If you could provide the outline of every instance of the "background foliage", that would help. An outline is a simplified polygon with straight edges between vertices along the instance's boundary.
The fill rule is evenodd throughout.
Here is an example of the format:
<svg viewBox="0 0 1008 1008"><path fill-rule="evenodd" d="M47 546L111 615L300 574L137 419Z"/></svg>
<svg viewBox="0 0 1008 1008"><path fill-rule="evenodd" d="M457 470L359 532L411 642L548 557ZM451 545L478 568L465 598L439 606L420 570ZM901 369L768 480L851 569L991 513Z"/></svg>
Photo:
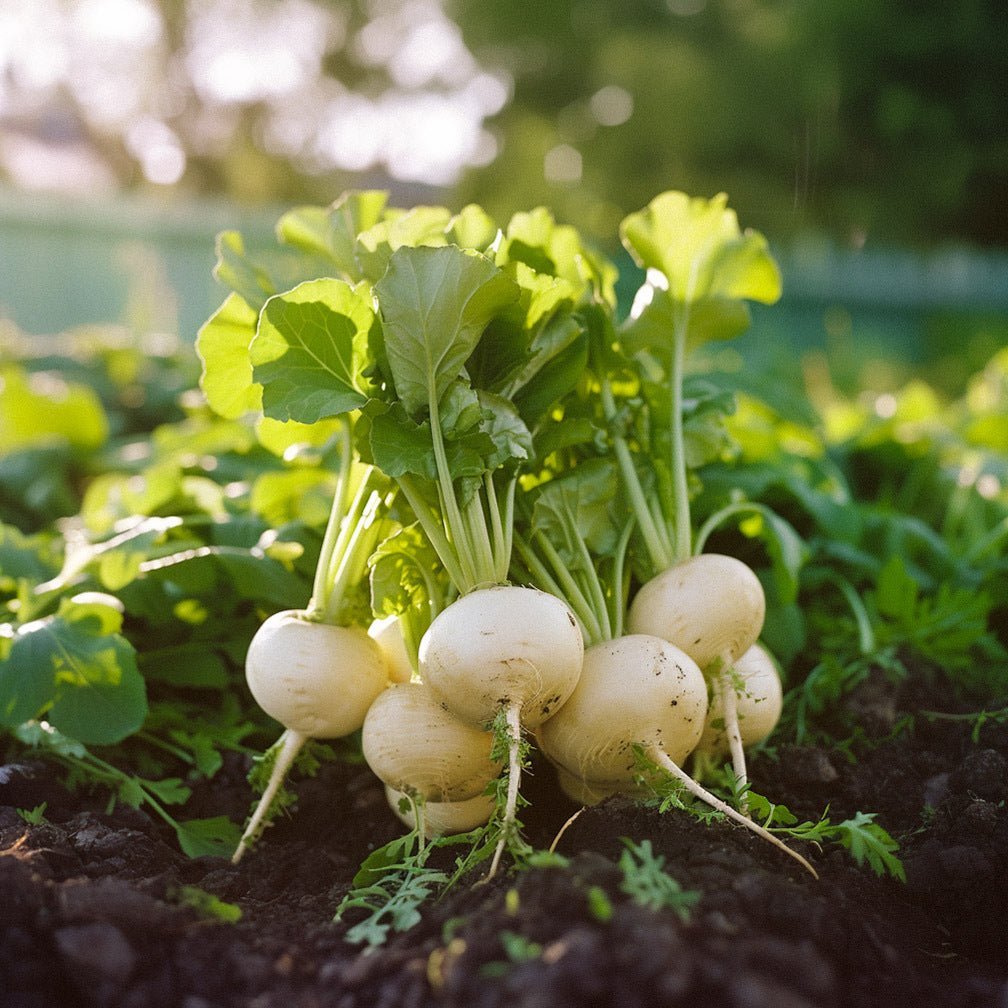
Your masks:
<svg viewBox="0 0 1008 1008"><path fill-rule="evenodd" d="M12 17L19 5L0 3L9 43L0 47L0 167L12 180L40 183L23 159L57 147L76 158L76 175L112 189L227 196L249 204L330 201L360 171L407 190L404 201L474 199L497 213L542 202L592 235L610 234L614 222L663 189L729 193L741 219L780 241L811 227L855 245L870 239L931 244L952 240L995 246L1008 245L1008 128L1008 41L994 0L965 0L954 8L929 0L908 7L889 0L853 4L804 0L565 0L495 4L461 0L122 0L104 5L79 0L72 4L37 4L37 15L52 28L44 60L31 56L41 36Z"/></svg>

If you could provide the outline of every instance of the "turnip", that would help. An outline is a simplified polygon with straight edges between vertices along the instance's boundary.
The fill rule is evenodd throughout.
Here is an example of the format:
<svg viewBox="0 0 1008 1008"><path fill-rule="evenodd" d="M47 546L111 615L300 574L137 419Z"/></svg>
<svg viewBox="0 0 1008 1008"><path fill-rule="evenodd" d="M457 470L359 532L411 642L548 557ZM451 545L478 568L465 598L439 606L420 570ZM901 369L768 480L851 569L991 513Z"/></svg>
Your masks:
<svg viewBox="0 0 1008 1008"><path fill-rule="evenodd" d="M707 553L691 557L666 569L645 583L635 594L627 614L628 632L653 634L674 643L685 651L703 670L719 662L726 665L732 664L755 643L763 627L765 612L765 597L760 581L746 564L730 556Z"/></svg>
<svg viewBox="0 0 1008 1008"><path fill-rule="evenodd" d="M758 825L698 784L679 766L701 737L706 711L706 686L700 669L685 653L657 637L641 634L632 634L588 648L577 686L567 703L539 730L538 739L544 752L576 780L581 780L588 791L635 786L638 772L635 750L642 750L647 759L681 783L688 792L782 850L816 875L808 861L763 827Z"/></svg>
<svg viewBox="0 0 1008 1008"><path fill-rule="evenodd" d="M389 400L371 419L369 446L375 463L393 478L442 565L458 598L434 617L418 645L419 678L449 711L472 728L485 729L493 723L506 738L508 775L499 838L488 872L491 877L516 830L522 729L536 727L566 699L578 679L584 644L575 619L564 603L546 593L508 583L518 465L532 454L531 434L513 402L500 391L477 389L472 382L483 373L473 356L488 325L508 310L522 318L520 284L486 257L450 246L437 248L399 248L391 255L386 273L375 287L390 383L386 390ZM525 392L549 358L540 354L536 369L525 369L527 377L497 376L509 396Z"/></svg>
<svg viewBox="0 0 1008 1008"><path fill-rule="evenodd" d="M761 583L749 567L735 558L716 554L700 554L668 568L644 584L635 595L628 612L627 622L630 632L654 634L676 644L698 664L712 680L714 694L719 700L719 715L725 726L724 734L738 783L745 787L747 775L739 727L735 684L732 677L732 666L754 644L762 629L765 615L765 600Z"/></svg>
<svg viewBox="0 0 1008 1008"><path fill-rule="evenodd" d="M364 758L375 775L391 788L416 794L427 803L458 802L482 794L501 769L500 764L491 760L492 734L461 721L449 712L426 685L417 682L393 686L385 690L374 700L364 719L361 739Z"/></svg>
<svg viewBox="0 0 1008 1008"><path fill-rule="evenodd" d="M775 837L699 785L680 767L700 741L707 717L707 685L701 668L684 650L654 633L623 633L624 561L633 523L620 514L617 496L613 492L615 473L600 459L535 488L529 521L530 539L516 538L518 553L527 575L566 600L576 614L586 645L580 677L568 700L536 732L540 749L557 766L561 787L576 800L591 804L617 792L633 795L639 791L639 754L684 786L691 794L789 853L812 872L810 864ZM709 634L715 655L728 645ZM547 530L561 546L558 550L546 537Z"/></svg>
<svg viewBox="0 0 1008 1008"><path fill-rule="evenodd" d="M391 809L402 822L411 829L419 829L425 837L452 836L467 832L485 824L490 820L495 808L494 798L489 795L480 794L468 799L452 801L426 801L422 803L422 824L418 825L417 802L405 792L385 786L386 799Z"/></svg>
<svg viewBox="0 0 1008 1008"><path fill-rule="evenodd" d="M349 616L357 607L353 599L366 582L367 560L379 534L379 516L384 500L376 488L382 478L370 466L357 471L346 435L339 480L316 570L313 595L306 609L281 611L270 616L251 639L245 662L246 678L252 696L264 711L284 727L266 787L248 823L232 859L236 864L261 829L286 775L309 738L338 738L359 730L372 701L389 685L389 669L379 644L360 626L348 625ZM350 484L358 476L357 490L348 504Z"/></svg>
<svg viewBox="0 0 1008 1008"><path fill-rule="evenodd" d="M622 335L625 344L662 370L664 382L641 379L649 417L667 417L667 426L638 439L637 461L624 425L619 424L612 382L607 373L600 376L602 402L628 503L637 518L643 552L636 564L644 582L631 603L627 621L630 631L660 635L686 652L711 679L720 697L736 777L743 794L747 781L730 670L733 663L755 642L762 629L766 603L760 581L747 566L734 558L700 552L704 537L692 538L683 388L687 350L709 340L735 336L748 325L747 299L770 303L780 296L780 275L763 238L754 232L742 232L723 195L710 200L691 199L680 193L664 193L621 224L623 243L647 274ZM651 482L641 477L641 468L651 473Z"/></svg>
<svg viewBox="0 0 1008 1008"><path fill-rule="evenodd" d="M493 876L516 819L520 776L519 741L523 728L535 729L549 719L568 698L578 682L584 651L583 637L576 621L566 604L553 595L528 587L501 585L471 591L448 607L432 623L420 645L420 677L457 717L473 725L486 725L503 712L508 730L508 788L499 841L488 874Z"/></svg>
<svg viewBox="0 0 1008 1008"><path fill-rule="evenodd" d="M731 674L736 683L735 690L738 728L741 745L746 748L763 741L771 734L781 715L783 703L783 691L779 672L769 652L758 643L752 646L733 664ZM709 708L703 733L696 749L696 754L711 757L730 751L727 726L723 718L723 700L716 691Z"/></svg>
<svg viewBox="0 0 1008 1008"><path fill-rule="evenodd" d="M409 683L413 676L414 668L405 642L399 617L395 614L373 620L368 629L368 634L378 645L385 659L391 681L395 683Z"/></svg>
<svg viewBox="0 0 1008 1008"><path fill-rule="evenodd" d="M681 651L655 635L631 634L593 645L586 650L580 679L567 703L537 732L541 748L550 758L581 780L617 785L633 783L637 772L633 746L661 746L673 761L681 764L700 741L707 709L707 687L699 667Z"/></svg>

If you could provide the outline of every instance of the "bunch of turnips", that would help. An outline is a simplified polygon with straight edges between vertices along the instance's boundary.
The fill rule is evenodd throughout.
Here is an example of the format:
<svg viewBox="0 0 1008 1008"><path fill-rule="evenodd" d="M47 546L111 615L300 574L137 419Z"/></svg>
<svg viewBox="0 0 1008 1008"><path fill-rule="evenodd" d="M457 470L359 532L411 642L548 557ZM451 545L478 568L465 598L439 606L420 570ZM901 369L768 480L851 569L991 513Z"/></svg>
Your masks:
<svg viewBox="0 0 1008 1008"><path fill-rule="evenodd" d="M781 711L781 683L773 660L759 642L766 610L763 582L742 560L704 550L708 536L720 525L762 509L737 498L694 529L690 511L701 465L724 451L726 396L688 386L687 358L702 343L734 337L748 327L748 301L771 303L780 295L780 276L762 235L741 230L723 195L709 200L666 192L623 222L619 236L644 276L628 316L618 317L616 267L541 207L498 225L480 207L391 209L383 192L346 193L332 207L295 209L279 220L277 250L255 258L234 232L220 236L217 276L234 290L198 336L205 394L212 408L232 418L252 413L272 440L281 430L290 455L309 445L338 459L332 505L308 605L267 617L247 651L247 681L257 704L284 727L266 787L234 859L260 834L282 781L306 741L360 734L363 757L385 786L393 811L420 834L461 833L489 823L493 838L489 875L519 840L520 777L528 745L534 745L555 765L558 785L579 803L644 794L659 776L812 866L748 816L745 749L770 734ZM729 763L735 786L727 801L700 784L701 769Z"/></svg>

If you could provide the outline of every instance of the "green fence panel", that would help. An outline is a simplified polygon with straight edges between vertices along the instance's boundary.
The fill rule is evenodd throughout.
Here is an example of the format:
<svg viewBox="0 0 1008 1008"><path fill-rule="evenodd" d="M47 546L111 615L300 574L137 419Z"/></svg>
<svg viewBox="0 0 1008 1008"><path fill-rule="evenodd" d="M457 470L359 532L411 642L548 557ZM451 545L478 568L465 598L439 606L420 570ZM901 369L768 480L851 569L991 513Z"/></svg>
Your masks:
<svg viewBox="0 0 1008 1008"><path fill-rule="evenodd" d="M36 197L0 190L0 319L6 317L28 334L46 334L90 324L121 323L140 331L170 330L190 339L226 293L212 278L215 234L226 228L241 229L251 247L269 242L279 209L251 211L216 203L183 206L132 199L102 203ZM1005 337L1008 314L1008 253L949 248L923 253L897 249L846 249L828 241L811 238L775 250L785 279L782 301L768 310L756 305L752 329L739 345L749 354L765 344L794 349L822 347L841 354L845 347L874 347L912 362L931 361L946 355L981 354ZM620 254L620 299L628 306L640 277L627 256Z"/></svg>

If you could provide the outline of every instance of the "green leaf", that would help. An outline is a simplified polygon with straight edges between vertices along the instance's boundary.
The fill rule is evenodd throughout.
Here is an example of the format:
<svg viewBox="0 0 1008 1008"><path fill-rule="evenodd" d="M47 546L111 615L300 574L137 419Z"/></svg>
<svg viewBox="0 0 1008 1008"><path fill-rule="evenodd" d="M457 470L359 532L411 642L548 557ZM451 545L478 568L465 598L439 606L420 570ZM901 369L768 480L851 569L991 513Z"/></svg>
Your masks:
<svg viewBox="0 0 1008 1008"><path fill-rule="evenodd" d="M24 580L33 585L51 578L58 571L58 566L48 546L41 538L25 536L19 529L12 526L0 524L0 591L12 590L17 581Z"/></svg>
<svg viewBox="0 0 1008 1008"><path fill-rule="evenodd" d="M597 556L610 555L615 548L620 534L616 511L620 501L618 473L610 460L599 458L581 462L569 473L541 485L536 494L532 515L532 528L544 534L567 562L572 565L581 565L583 553L577 544L580 540Z"/></svg>
<svg viewBox="0 0 1008 1008"><path fill-rule="evenodd" d="M200 329L196 341L196 349L202 363L201 387L211 408L223 418L235 419L249 412L257 412L261 407L261 387L254 381L249 349L255 333L259 313L237 294L231 293L221 306Z"/></svg>
<svg viewBox="0 0 1008 1008"><path fill-rule="evenodd" d="M210 642L192 641L138 655L145 680L163 682L178 687L197 689L226 689L232 680L224 661L214 650Z"/></svg>
<svg viewBox="0 0 1008 1008"><path fill-rule="evenodd" d="M288 570L280 563L268 557L244 552L222 551L215 555L225 573L229 585L241 598L262 601L278 608L293 608L306 603L310 587L300 577Z"/></svg>
<svg viewBox="0 0 1008 1008"><path fill-rule="evenodd" d="M908 625L912 623L919 596L919 586L907 571L903 559L896 553L884 563L879 571L875 598L880 614Z"/></svg>
<svg viewBox="0 0 1008 1008"><path fill-rule="evenodd" d="M669 299L678 304L692 305L705 301L735 301L746 299L769 304L777 300L781 292L780 274L763 237L754 231L741 232L734 211L728 208L726 194L720 194L711 199L692 198L680 192L667 192L658 196L644 209L625 218L620 228L623 244L643 269L659 271L667 279Z"/></svg>
<svg viewBox="0 0 1008 1008"><path fill-rule="evenodd" d="M447 235L450 242L464 248L487 251L497 236L498 228L496 224L483 208L475 204L469 204L453 217L449 223Z"/></svg>
<svg viewBox="0 0 1008 1008"><path fill-rule="evenodd" d="M236 848L240 840L242 831L239 826L223 815L209 818L189 820L175 824L175 831L181 849L190 858L206 856L229 857Z"/></svg>
<svg viewBox="0 0 1008 1008"><path fill-rule="evenodd" d="M375 287L385 328L385 347L396 391L407 413L414 417L424 413L432 402L437 403L457 378L491 318L519 295L514 282L482 255L465 253L453 245L441 248L401 248L392 255L386 274Z"/></svg>
<svg viewBox="0 0 1008 1008"><path fill-rule="evenodd" d="M354 283L363 277L356 255L357 238L360 233L371 228L380 221L386 207L388 195L385 191L349 191L343 194L329 207L308 206L296 208L283 215L277 225L277 234L281 241L313 254L330 259L336 266L342 278Z"/></svg>
<svg viewBox="0 0 1008 1008"><path fill-rule="evenodd" d="M673 911L684 921L688 921L693 907L699 901L701 894L695 891L683 890L680 884L665 871L665 857L654 854L650 840L644 840L639 843L623 837L624 849L618 863L623 875L621 890L639 905L657 912L667 908Z"/></svg>
<svg viewBox="0 0 1008 1008"><path fill-rule="evenodd" d="M448 587L436 554L417 524L412 524L401 529L378 545L369 560L372 610L377 617L397 615L413 608L423 611L428 610L432 595L442 598Z"/></svg>
<svg viewBox="0 0 1008 1008"><path fill-rule="evenodd" d="M108 434L108 421L100 401L93 390L82 385L68 382L56 373L40 372L29 374L17 366L0 367L0 455L23 449L61 443L92 450L104 444Z"/></svg>
<svg viewBox="0 0 1008 1008"><path fill-rule="evenodd" d="M407 474L418 475L431 480L436 479L436 470L430 432L429 422L417 423L406 415L398 402L391 409L369 416L367 425L369 458L384 474L394 479Z"/></svg>
<svg viewBox="0 0 1008 1008"><path fill-rule="evenodd" d="M43 714L57 730L85 744L115 744L141 728L147 713L146 688L138 671L133 646L116 632L122 617L112 607L64 602L58 614L21 626L7 656L0 666L0 723L11 727Z"/></svg>
<svg viewBox="0 0 1008 1008"><path fill-rule="evenodd" d="M224 231L218 235L216 244L218 260L214 270L215 277L229 288L257 312L269 297L278 290L270 274L270 270L255 262L247 255L242 235L238 231Z"/></svg>
<svg viewBox="0 0 1008 1008"><path fill-rule="evenodd" d="M184 804L191 796L192 790L176 777L157 780L143 780L143 788L156 799L159 803L169 805L177 805Z"/></svg>
<svg viewBox="0 0 1008 1008"><path fill-rule="evenodd" d="M532 439L529 430L513 405L506 398L487 392L480 392L478 398L484 417L484 431L492 443L493 451L489 458L484 458L481 468L491 470L503 466L512 461L521 461L529 459L532 453Z"/></svg>
<svg viewBox="0 0 1008 1008"><path fill-rule="evenodd" d="M369 399L368 385L363 373L370 360L367 336L375 318L367 291L333 278L305 282L287 293L273 297L265 305L250 350L254 379L263 386L262 402L265 415L280 420L293 420L308 424L357 409Z"/></svg>
<svg viewBox="0 0 1008 1008"><path fill-rule="evenodd" d="M208 920L226 923L236 923L242 918L242 910L238 905L225 902L218 897L196 886L185 885L170 891L169 896L175 899L180 905L190 908L202 917Z"/></svg>
<svg viewBox="0 0 1008 1008"><path fill-rule="evenodd" d="M383 220L359 234L356 249L356 256L365 277L376 282L386 271L391 257L396 250L403 247L438 247L446 245L448 241L447 231L451 222L451 216L447 208L435 206L418 206L406 211L389 211Z"/></svg>
<svg viewBox="0 0 1008 1008"><path fill-rule="evenodd" d="M906 881L905 871L901 862L894 853L900 848L898 844L883 827L874 822L875 814L857 812L854 818L841 822L834 827L838 840L849 852L856 863L862 866L866 861L877 876L888 874L901 881Z"/></svg>

